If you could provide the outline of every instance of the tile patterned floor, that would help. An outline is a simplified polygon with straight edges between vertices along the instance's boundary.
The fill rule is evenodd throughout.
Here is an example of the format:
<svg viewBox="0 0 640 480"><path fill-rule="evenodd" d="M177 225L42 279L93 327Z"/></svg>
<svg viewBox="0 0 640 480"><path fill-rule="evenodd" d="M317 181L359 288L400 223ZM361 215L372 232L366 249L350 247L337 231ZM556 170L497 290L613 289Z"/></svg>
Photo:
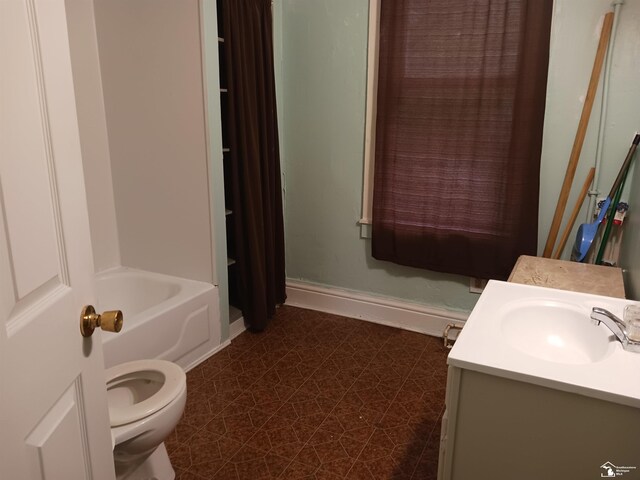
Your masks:
<svg viewBox="0 0 640 480"><path fill-rule="evenodd" d="M226 479L414 479L436 479L441 416L443 412L446 380L446 351L440 339L356 320L283 305L265 333L257 334L244 332L227 347L188 373L188 400L183 418L166 443L178 480Z"/></svg>

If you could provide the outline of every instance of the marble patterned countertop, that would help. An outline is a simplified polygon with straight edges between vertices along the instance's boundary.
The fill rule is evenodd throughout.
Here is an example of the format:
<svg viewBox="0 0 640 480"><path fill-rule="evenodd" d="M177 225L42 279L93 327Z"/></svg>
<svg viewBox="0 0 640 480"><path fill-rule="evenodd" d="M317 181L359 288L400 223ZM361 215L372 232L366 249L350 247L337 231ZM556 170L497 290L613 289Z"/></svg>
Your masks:
<svg viewBox="0 0 640 480"><path fill-rule="evenodd" d="M522 255L519 258L508 280L513 283L539 286L564 290L587 293L625 299L622 269L615 267L611 267Z"/></svg>

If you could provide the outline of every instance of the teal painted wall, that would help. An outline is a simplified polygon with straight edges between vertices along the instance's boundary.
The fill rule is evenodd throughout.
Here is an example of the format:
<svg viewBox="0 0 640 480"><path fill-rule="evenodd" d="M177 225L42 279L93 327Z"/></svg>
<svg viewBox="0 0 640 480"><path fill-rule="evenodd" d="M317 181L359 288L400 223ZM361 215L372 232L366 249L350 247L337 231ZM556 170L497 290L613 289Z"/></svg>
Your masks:
<svg viewBox="0 0 640 480"><path fill-rule="evenodd" d="M624 234L620 258L621 264L624 268L625 291L628 298L640 301L640 249L638 248L640 245L640 168L635 167L629 197L630 210L626 219L626 230ZM640 157L636 156L636 163Z"/></svg>
<svg viewBox="0 0 640 480"><path fill-rule="evenodd" d="M287 275L289 279L401 299L447 309L465 311L473 308L478 296L468 292L468 278L403 267L371 259L369 240L361 239L357 222L360 217L363 168L368 0L274 0L277 93L279 97L281 150L285 193L285 214ZM610 0L555 0L541 179L541 205L539 219L539 244L543 248L573 141L597 45L601 18L609 7ZM608 191L634 131L640 127L640 110L638 105L640 22L640 2L627 1L617 38L610 109L600 190ZM595 154L596 123L600 108L596 105L575 183L578 191ZM572 195L566 212L568 217L574 200Z"/></svg>
<svg viewBox="0 0 640 480"><path fill-rule="evenodd" d="M554 8L541 171L541 188L539 218L539 252L543 250L549 228L552 220L581 113L599 39L600 28L604 14L611 8L611 0L556 0ZM636 0L627 0L621 9L614 46L610 79L607 117L603 147L603 158L598 191L605 197L609 192L630 145L635 131L640 130L640 77L640 2ZM576 201L577 195L590 168L595 164L598 122L601 109L601 80L570 198L564 218L563 227ZM564 257L568 258L578 225L587 220L587 209L583 207L569 240Z"/></svg>
<svg viewBox="0 0 640 480"><path fill-rule="evenodd" d="M285 184L285 212L287 277L291 279L407 300L455 310L471 310L478 296L468 293L468 278L442 274L376 261L370 255L370 241L361 239L358 222L361 211L364 135L368 7L368 0L275 0L277 84L281 105L280 115L281 153Z"/></svg>

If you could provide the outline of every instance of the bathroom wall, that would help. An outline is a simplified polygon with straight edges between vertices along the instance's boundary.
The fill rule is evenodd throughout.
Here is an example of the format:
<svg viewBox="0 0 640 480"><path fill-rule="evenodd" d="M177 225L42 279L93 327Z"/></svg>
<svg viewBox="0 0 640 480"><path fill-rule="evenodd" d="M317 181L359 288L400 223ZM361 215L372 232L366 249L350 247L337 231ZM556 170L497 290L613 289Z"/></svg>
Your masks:
<svg viewBox="0 0 640 480"><path fill-rule="evenodd" d="M361 212L365 105L368 0L282 0L275 3L282 9L277 14L281 15L281 43L276 45L279 67L278 93L281 98L280 126L285 185L286 265L288 278L391 297L457 310L470 310L478 297L468 292L469 280L465 277L435 273L374 260L370 254L370 240L361 240L358 222Z"/></svg>
<svg viewBox="0 0 640 480"><path fill-rule="evenodd" d="M626 294L627 298L640 301L640 252L638 248L640 244L640 168L636 165L633 174L630 191L628 196L630 207L628 214L625 220L625 229L620 257L620 264L623 268ZM639 161L640 156L636 154L635 162Z"/></svg>
<svg viewBox="0 0 640 480"><path fill-rule="evenodd" d="M581 112L595 56L603 14L611 8L611 0L556 0L552 29L551 49L542 160L539 224L539 251L543 249L553 216ZM640 91L637 87L640 81L640 2L627 0L622 7L614 47L609 92L607 120L605 126L601 172L598 187L601 196L606 196L610 190L636 131L640 129ZM601 109L601 79L599 92L595 102L574 184L565 215L565 221L569 216L588 171L595 163L598 121ZM566 249L564 258L568 258L578 225L586 221L587 209L583 207Z"/></svg>
<svg viewBox="0 0 640 480"><path fill-rule="evenodd" d="M478 296L468 292L468 278L441 274L376 261L370 257L370 241L361 239L357 224L361 211L366 72L368 0L275 0L275 23L277 83L280 106L281 155L285 174L285 218L288 279L401 299L454 310L471 310ZM610 0L555 0L545 132L542 161L540 207L539 224L539 249L543 248L573 141L597 45L601 18L609 6ZM601 184L601 190L608 191L640 120L637 93L630 91L639 81L638 55L640 2L627 1L616 44L612 90ZM580 184L593 160L595 149L595 120L589 130L576 180ZM591 118L598 120L599 109L596 105Z"/></svg>
<svg viewBox="0 0 640 480"><path fill-rule="evenodd" d="M556 2L553 31L543 150L539 245L542 250L551 221L573 140L593 62L585 52L594 56L602 14L611 4L606 0L565 0ZM627 0L622 7L614 45L601 171L598 190L601 197L608 194L629 148L635 132L640 130L640 91L637 87L640 81L640 2ZM629 200L631 207L625 230L619 266L624 268L626 294L630 298L640 299L640 252L637 248L640 231L640 189L640 169L636 168L629 176L623 199ZM595 160L597 127L601 106L598 100L594 107L574 186L565 217L569 215L579 188ZM584 206L569 239L572 243L578 224L587 221ZM575 53L576 39L588 39L578 57Z"/></svg>
<svg viewBox="0 0 640 480"><path fill-rule="evenodd" d="M113 193L106 120L103 99L94 16L93 2L84 0L66 0L66 5L73 74L85 180L95 271L97 272L120 265L120 256L117 224L115 214L115 205Z"/></svg>
<svg viewBox="0 0 640 480"><path fill-rule="evenodd" d="M95 0L94 5L111 163L121 263L127 266L209 282L213 282L212 252L202 75L199 6L198 0Z"/></svg>

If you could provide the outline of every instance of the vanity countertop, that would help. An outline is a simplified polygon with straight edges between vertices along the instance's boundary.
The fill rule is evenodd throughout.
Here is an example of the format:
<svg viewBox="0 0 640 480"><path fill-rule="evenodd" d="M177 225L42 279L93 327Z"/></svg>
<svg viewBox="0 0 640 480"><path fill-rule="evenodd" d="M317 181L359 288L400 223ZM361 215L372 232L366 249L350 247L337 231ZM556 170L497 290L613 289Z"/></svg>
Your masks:
<svg viewBox="0 0 640 480"><path fill-rule="evenodd" d="M619 298L625 299L624 285L621 268L588 264L523 255L519 257L509 278L509 282L538 286Z"/></svg>
<svg viewBox="0 0 640 480"><path fill-rule="evenodd" d="M605 308L622 319L624 307L632 301L597 295L490 280L459 336L448 358L448 365L520 381L634 407L640 408L640 353L627 352L603 324L595 326L590 320L591 309L595 306ZM527 328L538 321L539 330ZM523 315L528 315L527 321L517 322Z"/></svg>

